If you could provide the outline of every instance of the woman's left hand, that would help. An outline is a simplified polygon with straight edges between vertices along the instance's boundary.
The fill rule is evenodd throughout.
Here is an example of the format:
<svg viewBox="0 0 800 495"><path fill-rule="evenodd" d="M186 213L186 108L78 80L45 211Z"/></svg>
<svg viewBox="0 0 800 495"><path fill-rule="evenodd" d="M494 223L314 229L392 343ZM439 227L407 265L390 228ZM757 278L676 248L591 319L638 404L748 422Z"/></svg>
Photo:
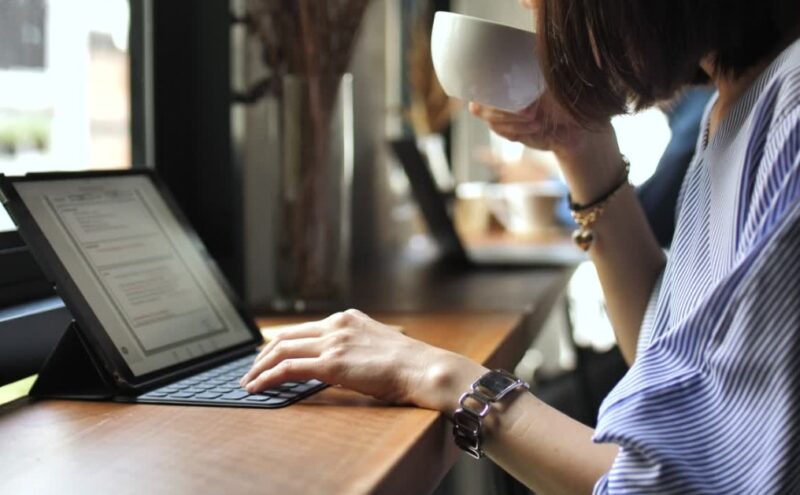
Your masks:
<svg viewBox="0 0 800 495"><path fill-rule="evenodd" d="M460 393L485 371L483 367L462 356L424 343L406 336L393 327L382 324L355 310L348 310L320 321L301 324L281 332L261 350L251 370L242 378L241 383L250 393L256 393L289 381L302 381L314 378L395 403L407 403L442 411L453 411Z"/></svg>

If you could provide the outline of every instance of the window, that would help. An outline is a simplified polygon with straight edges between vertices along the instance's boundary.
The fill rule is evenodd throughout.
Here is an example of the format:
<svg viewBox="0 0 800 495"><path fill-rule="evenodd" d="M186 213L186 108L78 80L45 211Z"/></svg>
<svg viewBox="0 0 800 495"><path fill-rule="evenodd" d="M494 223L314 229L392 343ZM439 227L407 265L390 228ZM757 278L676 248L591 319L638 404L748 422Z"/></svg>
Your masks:
<svg viewBox="0 0 800 495"><path fill-rule="evenodd" d="M131 102L129 49L130 7L128 0L0 0L0 101L0 174L17 175L31 172L129 168L131 164ZM0 308L41 291L43 280L4 209L0 207Z"/></svg>
<svg viewBox="0 0 800 495"><path fill-rule="evenodd" d="M15 175L29 172L107 168L128 168L131 164L129 64L128 49L129 6L127 0L82 0L75 2L36 0L0 0L0 87L5 88L0 94L0 172ZM5 215L0 221L0 231L13 229Z"/></svg>

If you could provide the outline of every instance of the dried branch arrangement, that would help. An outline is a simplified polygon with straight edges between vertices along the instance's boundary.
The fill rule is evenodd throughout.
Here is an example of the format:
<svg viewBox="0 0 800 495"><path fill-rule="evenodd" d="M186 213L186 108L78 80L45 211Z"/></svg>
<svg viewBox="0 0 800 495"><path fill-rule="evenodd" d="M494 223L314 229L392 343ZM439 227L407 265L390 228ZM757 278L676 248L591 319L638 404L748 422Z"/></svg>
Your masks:
<svg viewBox="0 0 800 495"><path fill-rule="evenodd" d="M251 29L256 32L262 42L264 63L277 75L290 74L317 75L322 74L343 74L346 70L352 55L356 36L369 0L251 0L249 9Z"/></svg>
<svg viewBox="0 0 800 495"><path fill-rule="evenodd" d="M278 284L285 297L306 303L334 300L342 295L342 255L349 260L349 253L343 253L343 236L349 237L341 222L350 222L345 197L349 198L349 184L342 184L346 175L341 141L350 132L337 120L340 85L352 57L357 35L369 0L249 0L247 21L250 30L261 42L262 58L271 76L259 86L263 94L253 93L256 99L269 93L280 101L282 142L280 201L281 226L276 235L278 242Z"/></svg>

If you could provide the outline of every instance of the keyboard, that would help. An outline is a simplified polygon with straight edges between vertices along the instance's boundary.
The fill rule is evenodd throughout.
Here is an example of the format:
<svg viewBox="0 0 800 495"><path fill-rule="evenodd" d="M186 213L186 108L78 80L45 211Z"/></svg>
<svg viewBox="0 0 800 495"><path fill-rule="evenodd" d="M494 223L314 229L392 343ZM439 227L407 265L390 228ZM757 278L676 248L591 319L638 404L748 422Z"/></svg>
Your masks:
<svg viewBox="0 0 800 495"><path fill-rule="evenodd" d="M239 381L252 365L256 355L249 355L218 367L183 379L142 394L136 398L137 402L160 404L182 404L272 408L283 407L310 395L328 386L317 379L303 382L289 382L257 394L250 394L239 385Z"/></svg>

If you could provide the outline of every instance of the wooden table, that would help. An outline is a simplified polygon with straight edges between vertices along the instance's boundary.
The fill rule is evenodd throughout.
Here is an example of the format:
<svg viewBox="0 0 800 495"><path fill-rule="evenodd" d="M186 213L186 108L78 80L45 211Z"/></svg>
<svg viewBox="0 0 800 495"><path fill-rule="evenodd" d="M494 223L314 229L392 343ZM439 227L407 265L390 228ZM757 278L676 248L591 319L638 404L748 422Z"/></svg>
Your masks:
<svg viewBox="0 0 800 495"><path fill-rule="evenodd" d="M350 391L330 389L285 409L269 410L55 401L32 402L24 399L0 408L0 494L73 493L86 494L263 493L290 494L429 493L435 488L460 454L453 444L448 421L436 412L409 407L391 406ZM492 367L512 368L524 354L567 283L572 270L563 268L515 269L466 269L439 263L435 257L413 253L396 258L394 262L361 267L351 304L386 322L403 326L411 336L463 354ZM261 320L262 325L287 323L292 317L276 317Z"/></svg>
<svg viewBox="0 0 800 495"><path fill-rule="evenodd" d="M408 407L390 406L347 390L329 389L299 404L276 410L136 405L90 402L49 401L31 402L25 399L0 408L0 494L63 493L97 494L215 493L337 494L342 493L427 493L434 489L458 456L445 418L432 411ZM526 350L533 324L522 312L465 313L460 311L409 315L377 315L386 322L404 326L409 335L461 353L492 366L512 367ZM280 322L268 319L264 324Z"/></svg>

